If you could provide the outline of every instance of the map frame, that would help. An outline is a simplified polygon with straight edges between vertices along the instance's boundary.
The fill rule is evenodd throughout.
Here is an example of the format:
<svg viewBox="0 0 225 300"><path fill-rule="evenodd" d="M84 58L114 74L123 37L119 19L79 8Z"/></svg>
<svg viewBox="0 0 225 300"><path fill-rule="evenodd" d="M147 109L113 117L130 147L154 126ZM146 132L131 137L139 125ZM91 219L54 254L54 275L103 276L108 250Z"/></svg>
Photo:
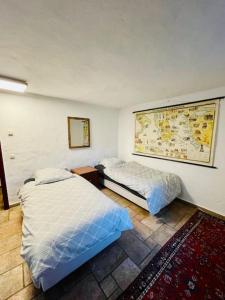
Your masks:
<svg viewBox="0 0 225 300"><path fill-rule="evenodd" d="M216 137L218 119L219 109L220 100L225 97L219 97L221 98L216 98L184 103L154 108L137 111L133 112L134 116L135 127L134 146L134 155L146 156L147 157L162 159L172 161L180 162L190 164L199 165L213 168L215 151ZM141 146L146 148L143 150L137 147L138 142L140 146L140 139L139 137L140 133L140 123L138 127L137 118L140 119L140 115L144 115L147 117L144 117L145 123L144 122L145 127L148 126L147 129L151 128L151 124L147 124L149 118L149 123L151 123L150 119L147 115L151 114L156 114L158 115L163 114L168 115L171 110L175 114L179 111L196 110L200 111L210 107L210 106L214 107L214 112L213 125L211 129L210 136L210 140L209 145L205 146L209 148L207 153L204 155L209 155L209 156L206 162L201 159L195 159L176 157L171 156L166 153L166 155L159 154L155 154L150 151L146 151L147 145ZM203 125L200 122L201 129ZM137 132L137 127L139 128L139 132ZM148 142L148 146L152 144ZM183 142L187 147L187 143ZM183 144L179 143L180 147ZM165 141L163 146L165 147ZM204 147L201 144L200 147ZM143 144L142 139L141 142ZM152 128L153 131L153 125Z"/></svg>

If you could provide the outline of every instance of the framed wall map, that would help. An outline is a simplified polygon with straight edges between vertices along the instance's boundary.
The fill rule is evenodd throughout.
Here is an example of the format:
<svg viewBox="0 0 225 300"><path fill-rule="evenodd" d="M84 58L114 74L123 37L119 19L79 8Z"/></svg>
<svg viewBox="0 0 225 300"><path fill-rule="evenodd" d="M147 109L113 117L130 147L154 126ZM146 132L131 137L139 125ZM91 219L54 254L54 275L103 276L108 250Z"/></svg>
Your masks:
<svg viewBox="0 0 225 300"><path fill-rule="evenodd" d="M212 100L204 101L147 110L134 112L135 116L135 137L134 154L147 156L183 162L208 166L213 166L214 149L219 103L219 99Z"/></svg>

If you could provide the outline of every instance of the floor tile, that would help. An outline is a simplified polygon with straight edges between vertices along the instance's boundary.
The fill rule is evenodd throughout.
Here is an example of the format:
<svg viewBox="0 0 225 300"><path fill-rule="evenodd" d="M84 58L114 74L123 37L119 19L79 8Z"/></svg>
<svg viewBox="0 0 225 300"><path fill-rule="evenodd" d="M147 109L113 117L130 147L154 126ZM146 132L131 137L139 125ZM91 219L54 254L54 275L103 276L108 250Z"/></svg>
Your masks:
<svg viewBox="0 0 225 300"><path fill-rule="evenodd" d="M113 201L118 202L119 200L118 196L115 194L111 194L106 196L110 197Z"/></svg>
<svg viewBox="0 0 225 300"><path fill-rule="evenodd" d="M22 211L20 206L16 206L12 208L9 210L9 220L17 219L22 220Z"/></svg>
<svg viewBox="0 0 225 300"><path fill-rule="evenodd" d="M115 292L118 288L118 286L116 282L112 277L111 275L110 275L106 277L100 284L101 287L106 296L108 297L114 293L112 292Z"/></svg>
<svg viewBox="0 0 225 300"><path fill-rule="evenodd" d="M73 289L75 285L79 284L82 280L85 280L91 273L90 268L88 263L86 263L76 270L70 274L65 278L62 280L57 284L42 294L41 298L48 300L63 299L64 294L70 294Z"/></svg>
<svg viewBox="0 0 225 300"><path fill-rule="evenodd" d="M10 251L6 253L1 255L0 258L0 274L4 273L23 263L23 260L21 256L20 255L20 248L16 248L16 249Z"/></svg>
<svg viewBox="0 0 225 300"><path fill-rule="evenodd" d="M127 231L123 233L121 237L118 241L119 244L124 250L131 259L137 264L139 264L149 253L149 249L142 241L129 231Z"/></svg>
<svg viewBox="0 0 225 300"><path fill-rule="evenodd" d="M94 274L99 281L101 281L119 265L127 256L124 250L120 248L117 244L118 243L114 243L114 244L108 247L100 253L94 258L90 261L91 269Z"/></svg>
<svg viewBox="0 0 225 300"><path fill-rule="evenodd" d="M147 226L153 231L157 230L161 225L162 227L163 222L161 221L162 220L154 216L150 215L149 216L145 218L140 222L143 224Z"/></svg>
<svg viewBox="0 0 225 300"><path fill-rule="evenodd" d="M195 210L192 211L194 212L186 215L176 224L175 229L177 229L177 230L181 228L190 218L195 212Z"/></svg>
<svg viewBox="0 0 225 300"><path fill-rule="evenodd" d="M126 208L128 211L130 217L134 217L137 213L138 212L133 211L131 208L127 207Z"/></svg>
<svg viewBox="0 0 225 300"><path fill-rule="evenodd" d="M69 291L71 288L73 286L88 276L91 272L90 266L89 262L87 262L76 270L70 274L65 278L58 284L59 288L65 292Z"/></svg>
<svg viewBox="0 0 225 300"><path fill-rule="evenodd" d="M123 291L119 288L107 299L110 300L115 300L119 297L122 292Z"/></svg>
<svg viewBox="0 0 225 300"><path fill-rule="evenodd" d="M1 210L0 213L0 224L8 221L9 217L9 210Z"/></svg>
<svg viewBox="0 0 225 300"><path fill-rule="evenodd" d="M147 245L150 249L152 252L153 247L154 249L157 244L158 246L158 243L150 237L149 238L145 240L145 244L147 244Z"/></svg>
<svg viewBox="0 0 225 300"><path fill-rule="evenodd" d="M176 200L177 201L174 201L167 207L163 210L157 215L163 223L165 223L170 226L173 227L175 227L181 220L184 216L192 210L189 205L186 205L186 204Z"/></svg>
<svg viewBox="0 0 225 300"><path fill-rule="evenodd" d="M139 267L142 271L149 263L153 258L159 251L161 248L161 247L158 243L151 251L149 255L143 260L139 266Z"/></svg>
<svg viewBox="0 0 225 300"><path fill-rule="evenodd" d="M12 221L5 222L0 225L0 241L8 237L16 234L21 233L21 222L18 222L18 220L10 220Z"/></svg>
<svg viewBox="0 0 225 300"><path fill-rule="evenodd" d="M117 204L118 202L121 206L125 207L128 207L130 205L130 201L129 201L124 198L119 198L115 200L117 201Z"/></svg>
<svg viewBox="0 0 225 300"><path fill-rule="evenodd" d="M175 227L180 221L183 217L183 215L176 214L176 212L170 211L168 211L161 219L162 222L172 227Z"/></svg>
<svg viewBox="0 0 225 300"><path fill-rule="evenodd" d="M122 290L125 290L133 280L137 277L140 272L140 270L134 262L129 258L127 258L124 262L120 264L120 265L112 274L119 286Z"/></svg>
<svg viewBox="0 0 225 300"><path fill-rule="evenodd" d="M129 208L130 208L135 212L137 213L135 214L139 214L145 212L145 210L141 207L131 202L130 203Z"/></svg>
<svg viewBox="0 0 225 300"><path fill-rule="evenodd" d="M141 212L139 212L139 213L135 215L135 219L139 221L141 221L145 218L149 216L151 214L147 211L145 210Z"/></svg>
<svg viewBox="0 0 225 300"><path fill-rule="evenodd" d="M9 298L8 300L30 300L32 299L40 293L40 290L36 289L33 285L34 284L30 284L30 285L26 287Z"/></svg>
<svg viewBox="0 0 225 300"><path fill-rule="evenodd" d="M31 273L28 267L28 266L24 261L23 266L23 270L24 286L30 285L28 284L32 283Z"/></svg>
<svg viewBox="0 0 225 300"><path fill-rule="evenodd" d="M46 299L45 295L43 294L45 293L41 293L39 294L32 299L33 300L48 300L50 299ZM54 300L56 300L55 298ZM19 299L18 298L18 300L19 300Z"/></svg>
<svg viewBox="0 0 225 300"><path fill-rule="evenodd" d="M65 292L62 287L61 284L56 284L56 285L47 290L48 291L43 292L43 293L42 297L47 300L51 300L60 299L64 296L66 292L70 291L72 289L69 289L69 290ZM74 286L73 284L72 287Z"/></svg>
<svg viewBox="0 0 225 300"><path fill-rule="evenodd" d="M87 300L91 299L96 300L102 300L106 299L106 298L103 292L100 288L96 280L93 275L90 274L83 280L73 287L70 292L59 298L61 300Z"/></svg>
<svg viewBox="0 0 225 300"><path fill-rule="evenodd" d="M181 200L175 199L173 202L173 203L177 210L179 210L181 214L193 214L197 209L196 207L187 202Z"/></svg>
<svg viewBox="0 0 225 300"><path fill-rule="evenodd" d="M151 239L155 240L156 242L162 246L176 233L176 230L172 228L167 225L162 225L160 228L153 232L152 236L151 234Z"/></svg>
<svg viewBox="0 0 225 300"><path fill-rule="evenodd" d="M14 249L20 246L21 244L21 233L18 233L18 234L10 236L4 239L1 239L0 242L0 255L2 255L4 253Z"/></svg>
<svg viewBox="0 0 225 300"><path fill-rule="evenodd" d="M23 282L22 265L19 265L19 266L1 275L0 276L0 290L1 300L3 300L9 297L17 292L23 288Z"/></svg>
<svg viewBox="0 0 225 300"><path fill-rule="evenodd" d="M149 227L143 224L136 220L133 221L134 229L132 231L138 238L142 240L146 240L153 232Z"/></svg>

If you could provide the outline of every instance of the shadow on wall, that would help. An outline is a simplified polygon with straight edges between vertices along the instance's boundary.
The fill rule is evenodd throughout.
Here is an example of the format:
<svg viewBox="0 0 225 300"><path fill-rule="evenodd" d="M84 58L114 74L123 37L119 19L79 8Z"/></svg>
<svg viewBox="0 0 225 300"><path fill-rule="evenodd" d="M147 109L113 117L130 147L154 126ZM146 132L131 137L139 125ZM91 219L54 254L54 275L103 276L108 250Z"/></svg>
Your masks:
<svg viewBox="0 0 225 300"><path fill-rule="evenodd" d="M177 198L179 198L185 201L187 201L184 199L188 199L188 202L193 203L191 204L197 205L194 200L190 193L188 191L186 187L182 181L181 179L181 184L182 192L180 197Z"/></svg>

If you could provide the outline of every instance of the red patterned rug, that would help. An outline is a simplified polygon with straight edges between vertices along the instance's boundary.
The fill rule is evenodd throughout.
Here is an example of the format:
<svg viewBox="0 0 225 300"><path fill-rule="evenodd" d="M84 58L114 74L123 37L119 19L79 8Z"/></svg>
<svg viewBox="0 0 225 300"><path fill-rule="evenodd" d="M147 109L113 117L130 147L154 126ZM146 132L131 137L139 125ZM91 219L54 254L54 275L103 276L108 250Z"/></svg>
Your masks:
<svg viewBox="0 0 225 300"><path fill-rule="evenodd" d="M136 299L173 300L180 299L197 300L204 300L208 299L213 300L225 300L225 221L209 215L198 210L191 218L165 245L140 274L137 278L119 298L126 300Z"/></svg>

